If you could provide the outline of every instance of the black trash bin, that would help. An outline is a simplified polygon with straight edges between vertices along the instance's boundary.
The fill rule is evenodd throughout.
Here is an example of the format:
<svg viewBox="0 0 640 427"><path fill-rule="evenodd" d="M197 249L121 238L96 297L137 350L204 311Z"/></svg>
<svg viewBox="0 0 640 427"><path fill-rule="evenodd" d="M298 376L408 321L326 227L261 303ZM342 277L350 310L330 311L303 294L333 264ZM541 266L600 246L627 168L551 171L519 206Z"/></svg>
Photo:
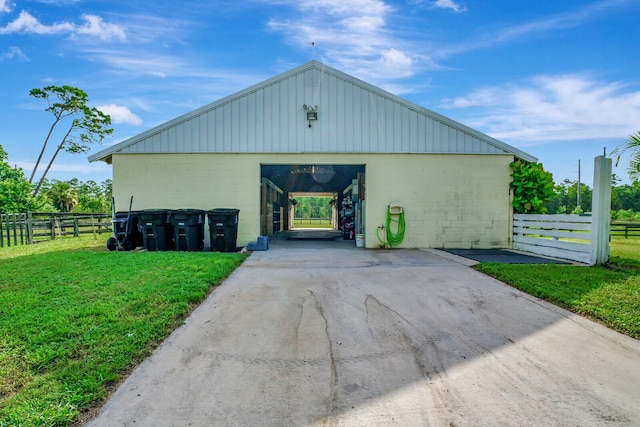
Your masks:
<svg viewBox="0 0 640 427"><path fill-rule="evenodd" d="M211 250L221 252L235 252L237 245L238 221L239 209L233 209L219 208L207 211L211 245Z"/></svg>
<svg viewBox="0 0 640 427"><path fill-rule="evenodd" d="M204 248L204 233L205 211L194 209L171 210L171 223L173 228L174 248L177 251L202 251Z"/></svg>
<svg viewBox="0 0 640 427"><path fill-rule="evenodd" d="M117 249L119 244L121 249L128 251L144 245L143 236L138 227L139 219L136 212L116 212L113 221L112 219L114 233L116 237L108 240L107 245L109 250L113 251Z"/></svg>
<svg viewBox="0 0 640 427"><path fill-rule="evenodd" d="M149 251L167 251L172 249L172 228L170 220L170 212L167 210L144 210L138 212L139 226L142 232L145 248Z"/></svg>

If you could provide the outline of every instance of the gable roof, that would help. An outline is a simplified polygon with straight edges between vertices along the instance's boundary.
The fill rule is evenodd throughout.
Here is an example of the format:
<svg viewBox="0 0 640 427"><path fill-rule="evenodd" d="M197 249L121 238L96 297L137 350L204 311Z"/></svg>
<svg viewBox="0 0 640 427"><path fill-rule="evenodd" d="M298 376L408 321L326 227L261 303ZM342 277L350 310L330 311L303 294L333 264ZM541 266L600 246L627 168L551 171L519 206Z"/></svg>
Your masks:
<svg viewBox="0 0 640 427"><path fill-rule="evenodd" d="M90 162L101 160L111 164L111 155L119 153L446 153L469 154L510 154L527 161L537 161L535 157L498 140L455 121L318 62L313 60L298 67L164 123L90 156ZM317 120L308 121L303 106L317 106Z"/></svg>

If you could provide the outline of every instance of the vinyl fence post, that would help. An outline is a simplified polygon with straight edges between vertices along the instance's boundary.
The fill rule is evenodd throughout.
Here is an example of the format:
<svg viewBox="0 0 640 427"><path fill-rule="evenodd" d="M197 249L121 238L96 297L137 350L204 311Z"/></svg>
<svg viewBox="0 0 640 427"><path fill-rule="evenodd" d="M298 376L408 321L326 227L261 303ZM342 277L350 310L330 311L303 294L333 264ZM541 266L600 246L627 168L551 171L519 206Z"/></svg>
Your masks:
<svg viewBox="0 0 640 427"><path fill-rule="evenodd" d="M611 217L611 182L612 160L608 159L604 156L597 156L594 161L594 180L592 200L592 220L591 265L602 265L609 261L610 250L609 246Z"/></svg>

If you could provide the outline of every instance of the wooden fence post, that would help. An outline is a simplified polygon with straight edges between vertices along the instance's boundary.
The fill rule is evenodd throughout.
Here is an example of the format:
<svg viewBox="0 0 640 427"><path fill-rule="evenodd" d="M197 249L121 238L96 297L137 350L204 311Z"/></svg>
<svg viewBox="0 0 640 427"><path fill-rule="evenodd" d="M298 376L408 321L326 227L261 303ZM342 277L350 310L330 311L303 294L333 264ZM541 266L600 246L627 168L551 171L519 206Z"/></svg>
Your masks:
<svg viewBox="0 0 640 427"><path fill-rule="evenodd" d="M91 223L92 233L95 241L96 240L97 240L96 230L95 227L95 223L93 213L90 218L91 218Z"/></svg>
<svg viewBox="0 0 640 427"><path fill-rule="evenodd" d="M591 265L602 265L609 261L610 250L609 245L611 217L611 182L612 160L608 159L603 156L597 156L594 161L594 181L592 197L592 224Z"/></svg>
<svg viewBox="0 0 640 427"><path fill-rule="evenodd" d="M26 215L20 213L19 216L20 237L20 244L23 245L25 244L25 225Z"/></svg>
<svg viewBox="0 0 640 427"><path fill-rule="evenodd" d="M25 215L26 219L27 237L27 244L33 244L33 225L32 221L33 221L31 212L27 212Z"/></svg>
<svg viewBox="0 0 640 427"><path fill-rule="evenodd" d="M11 236L10 221L9 214L6 214L5 217L6 225L7 245L9 248L11 245Z"/></svg>

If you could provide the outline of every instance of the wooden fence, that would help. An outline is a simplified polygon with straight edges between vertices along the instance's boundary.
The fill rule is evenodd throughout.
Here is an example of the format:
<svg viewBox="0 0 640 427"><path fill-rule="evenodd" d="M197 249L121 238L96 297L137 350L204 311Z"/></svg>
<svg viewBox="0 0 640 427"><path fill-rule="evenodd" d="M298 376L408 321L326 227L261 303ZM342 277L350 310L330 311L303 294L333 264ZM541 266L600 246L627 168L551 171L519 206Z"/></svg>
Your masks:
<svg viewBox="0 0 640 427"><path fill-rule="evenodd" d="M623 236L627 239L630 237L635 237L640 236L640 222L622 221L613 221L611 224L611 235L614 236L616 235Z"/></svg>
<svg viewBox="0 0 640 427"><path fill-rule="evenodd" d="M76 213L24 213L20 214L0 214L0 247L18 245L30 244L66 236L78 237L83 234L112 233L112 216L108 214Z"/></svg>
<svg viewBox="0 0 640 427"><path fill-rule="evenodd" d="M306 224L313 225L311 224L324 225L331 225L332 223L331 218L299 218L295 217L294 220L295 224Z"/></svg>
<svg viewBox="0 0 640 427"><path fill-rule="evenodd" d="M575 215L539 215L517 214L514 217L513 240L513 248L533 253L591 264L592 240L592 217Z"/></svg>

